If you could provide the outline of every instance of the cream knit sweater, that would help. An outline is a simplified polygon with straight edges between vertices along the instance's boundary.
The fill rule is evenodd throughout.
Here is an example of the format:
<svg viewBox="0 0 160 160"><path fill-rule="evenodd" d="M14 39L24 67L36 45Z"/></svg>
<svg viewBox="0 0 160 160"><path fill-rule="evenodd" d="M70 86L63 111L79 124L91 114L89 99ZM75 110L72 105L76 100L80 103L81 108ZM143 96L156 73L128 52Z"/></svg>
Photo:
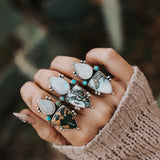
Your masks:
<svg viewBox="0 0 160 160"><path fill-rule="evenodd" d="M132 77L127 87L126 91L113 116L110 120L104 127L95 137L95 138L86 145L82 146L73 146L69 145L67 146L62 146L54 145L52 146L64 153L70 158L76 160L160 160L160 113L156 103L153 98L151 90L146 79L144 75L138 68L139 67L134 67L134 72Z"/></svg>

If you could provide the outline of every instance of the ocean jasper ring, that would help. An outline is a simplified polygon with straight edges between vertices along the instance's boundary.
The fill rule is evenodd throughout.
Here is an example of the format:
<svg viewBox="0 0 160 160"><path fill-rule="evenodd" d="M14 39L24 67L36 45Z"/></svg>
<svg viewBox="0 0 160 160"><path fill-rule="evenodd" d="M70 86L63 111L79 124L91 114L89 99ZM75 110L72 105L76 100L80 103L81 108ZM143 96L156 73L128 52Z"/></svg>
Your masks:
<svg viewBox="0 0 160 160"><path fill-rule="evenodd" d="M75 63L73 64L74 70L73 74L75 75L73 76L77 76L83 80L82 84L85 86L89 85L88 86L95 91L95 94L100 95L101 93L106 94L114 94L112 87L110 81L111 83L111 78L110 76L106 76L100 71L98 66L94 66L94 68L93 69L90 65L86 64L86 62L81 60L80 63Z"/></svg>
<svg viewBox="0 0 160 160"><path fill-rule="evenodd" d="M50 84L51 86L49 87L52 92L53 90L60 95L62 95L58 98L62 101L65 101L76 107L74 108L79 110L82 108L92 108L90 102L90 94L89 92L85 92L80 86L76 84L76 80L72 79L70 83L66 80L62 74L60 74L59 77L53 76L49 77Z"/></svg>
<svg viewBox="0 0 160 160"><path fill-rule="evenodd" d="M50 97L45 97L45 99L39 99L37 100L38 104L37 110L39 111L37 112L41 112L47 115L46 120L50 122L54 126L60 126L60 129L64 131L66 129L73 129L75 128L80 129L77 127L77 123L74 116L76 114L73 110L72 112L64 105L62 105L60 101L57 101L55 104L52 102Z"/></svg>

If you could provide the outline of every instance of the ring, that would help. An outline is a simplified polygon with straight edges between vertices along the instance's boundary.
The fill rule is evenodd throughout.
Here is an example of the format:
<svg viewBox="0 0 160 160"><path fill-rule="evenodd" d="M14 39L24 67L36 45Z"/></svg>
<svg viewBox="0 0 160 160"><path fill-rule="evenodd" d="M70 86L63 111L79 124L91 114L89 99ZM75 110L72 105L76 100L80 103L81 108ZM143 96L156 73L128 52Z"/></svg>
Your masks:
<svg viewBox="0 0 160 160"><path fill-rule="evenodd" d="M37 112L41 112L47 115L46 120L50 122L54 126L60 126L60 129L64 131L66 129L75 129L73 128L79 129L77 125L77 123L75 119L74 115L76 115L75 111L73 110L71 111L64 105L60 103L62 102L58 101L54 104L51 100L51 97L46 96L45 99L39 99L37 100L38 104L37 110L39 111Z"/></svg>
<svg viewBox="0 0 160 160"><path fill-rule="evenodd" d="M85 86L89 85L88 86L95 91L95 94L100 95L101 93L106 94L110 94L114 95L114 93L110 81L111 83L111 79L112 80L110 76L106 76L100 71L98 66L94 66L94 68L93 68L84 61L82 60L81 59L80 63L75 63L73 64L74 70L73 74L75 75L73 76L77 76L83 80L82 84Z"/></svg>
<svg viewBox="0 0 160 160"><path fill-rule="evenodd" d="M76 84L76 80L74 79L72 79L70 83L65 79L64 80L64 75L60 74L59 77L53 76L49 77L49 81L51 86L49 86L50 91L54 91L53 90L60 95L62 95L58 98L62 101L65 101L75 106L75 109L81 110L79 109L83 108L94 108L91 105L89 97L91 96L89 92L85 92L80 86Z"/></svg>

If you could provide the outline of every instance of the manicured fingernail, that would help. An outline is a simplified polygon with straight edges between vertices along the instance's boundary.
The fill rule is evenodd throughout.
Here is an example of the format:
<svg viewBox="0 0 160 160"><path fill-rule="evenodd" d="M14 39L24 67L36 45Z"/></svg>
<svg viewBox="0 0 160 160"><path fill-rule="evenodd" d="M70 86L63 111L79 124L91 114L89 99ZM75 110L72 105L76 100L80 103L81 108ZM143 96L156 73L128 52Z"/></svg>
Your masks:
<svg viewBox="0 0 160 160"><path fill-rule="evenodd" d="M34 117L33 119L30 115L29 115L18 113L14 113L12 114L24 123L27 123L33 125L31 124L35 123Z"/></svg>

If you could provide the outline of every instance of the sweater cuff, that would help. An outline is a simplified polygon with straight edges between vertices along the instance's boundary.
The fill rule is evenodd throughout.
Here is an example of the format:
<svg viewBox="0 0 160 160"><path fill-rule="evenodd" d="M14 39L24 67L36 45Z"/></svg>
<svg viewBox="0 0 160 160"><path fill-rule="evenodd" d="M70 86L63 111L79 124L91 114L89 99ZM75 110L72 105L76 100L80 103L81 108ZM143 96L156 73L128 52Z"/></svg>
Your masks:
<svg viewBox="0 0 160 160"><path fill-rule="evenodd" d="M156 103L153 98L151 90L145 77L143 73L137 67L133 67L134 72L130 81L128 84L126 91L119 104L114 114L110 120L99 133L95 136L93 140L86 145L82 146L76 146L66 145L62 146L58 145L53 145L53 147L59 150L65 154L72 159L84 160L88 159L92 160L103 159L143 159L148 158L155 159L159 156L160 159L160 113Z"/></svg>

